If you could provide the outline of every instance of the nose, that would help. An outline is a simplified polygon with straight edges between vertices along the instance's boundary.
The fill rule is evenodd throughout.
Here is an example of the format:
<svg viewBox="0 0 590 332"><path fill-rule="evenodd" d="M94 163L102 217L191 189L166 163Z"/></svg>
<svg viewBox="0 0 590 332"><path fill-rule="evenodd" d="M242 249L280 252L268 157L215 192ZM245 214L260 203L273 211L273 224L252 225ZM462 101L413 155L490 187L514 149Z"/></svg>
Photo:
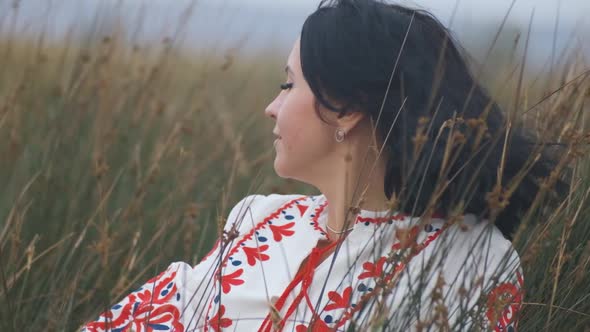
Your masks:
<svg viewBox="0 0 590 332"><path fill-rule="evenodd" d="M278 96L266 107L265 111L265 115L276 120L276 115L278 108L278 102L279 96Z"/></svg>

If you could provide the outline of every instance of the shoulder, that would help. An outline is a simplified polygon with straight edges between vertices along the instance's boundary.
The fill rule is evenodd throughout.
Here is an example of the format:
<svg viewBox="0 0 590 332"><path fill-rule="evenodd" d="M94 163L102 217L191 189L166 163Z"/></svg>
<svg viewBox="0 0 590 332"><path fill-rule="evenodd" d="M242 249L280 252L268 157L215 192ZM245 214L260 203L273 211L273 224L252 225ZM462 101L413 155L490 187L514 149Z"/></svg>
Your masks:
<svg viewBox="0 0 590 332"><path fill-rule="evenodd" d="M515 281L518 276L522 276L520 257L510 241L504 237L500 230L493 224L484 219L478 219L475 215L467 214L462 221L449 226L441 237L438 249L443 255L446 260L445 265L446 269L454 274L463 275L469 279L478 279L483 282L484 289L495 283L499 283L509 280Z"/></svg>
<svg viewBox="0 0 590 332"><path fill-rule="evenodd" d="M478 219L475 215L467 214L462 221L448 225L446 229L437 240L435 246L429 248L429 257L433 259L433 265L442 268L438 275L444 286L445 300L451 314L450 321L454 324L469 324L466 326L478 326L480 330L486 330L491 326L503 331L515 324L514 317L519 310L522 301L524 284L523 273L519 256L510 241L504 237L500 230L486 219ZM437 286L437 279L433 278L434 290ZM463 301L467 295L468 301Z"/></svg>
<svg viewBox="0 0 590 332"><path fill-rule="evenodd" d="M266 216L272 213L283 206L292 202L306 199L313 200L317 197L300 194L271 194L267 195L257 194L252 194L243 198L233 206L228 216L225 228L227 229L232 228L239 230L244 230L245 228L249 228Z"/></svg>
<svg viewBox="0 0 590 332"><path fill-rule="evenodd" d="M497 260L505 256L511 256L513 260L518 259L518 256L512 245L511 241L505 238L499 229L492 223L485 219L480 219L476 216L472 214L466 214L462 221L452 224L445 233L447 238L452 244L452 248L455 252L481 256L484 255Z"/></svg>

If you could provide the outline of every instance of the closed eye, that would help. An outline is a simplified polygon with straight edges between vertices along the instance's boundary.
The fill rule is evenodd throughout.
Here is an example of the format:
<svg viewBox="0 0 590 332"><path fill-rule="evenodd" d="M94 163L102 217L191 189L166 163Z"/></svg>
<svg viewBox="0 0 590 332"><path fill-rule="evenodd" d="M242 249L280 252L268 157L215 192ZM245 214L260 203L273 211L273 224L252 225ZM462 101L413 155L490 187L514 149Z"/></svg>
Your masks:
<svg viewBox="0 0 590 332"><path fill-rule="evenodd" d="M280 85L280 88L283 90L288 90L292 88L293 87L293 83L284 83Z"/></svg>

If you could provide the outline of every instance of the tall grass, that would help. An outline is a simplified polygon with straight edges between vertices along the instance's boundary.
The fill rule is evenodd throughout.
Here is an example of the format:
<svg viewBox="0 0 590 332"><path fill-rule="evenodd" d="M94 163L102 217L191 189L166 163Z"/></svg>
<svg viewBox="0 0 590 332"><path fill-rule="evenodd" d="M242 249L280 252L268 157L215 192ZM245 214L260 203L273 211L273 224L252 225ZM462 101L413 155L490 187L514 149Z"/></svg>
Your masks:
<svg viewBox="0 0 590 332"><path fill-rule="evenodd" d="M0 178L3 188L0 200L1 323L0 330L71 330L175 259L196 263L203 252L213 244L221 218L226 217L231 205L250 191L291 191L290 183L277 183L268 177L272 168L272 125L262 117L265 103L276 88L271 65L250 62L230 63L228 58L187 58L175 53L164 45L152 54L145 54L141 46L130 48L118 43L115 36L104 36L86 48L75 44L40 45L25 41L0 42L4 55L0 61L0 149L1 153Z"/></svg>
<svg viewBox="0 0 590 332"><path fill-rule="evenodd" d="M91 34L83 43L73 38L51 43L42 38L34 39L17 38L8 31L0 31L0 164L0 181L3 186L0 196L0 331L72 331L173 261L182 260L195 264L211 245L232 204L250 192L312 193L308 187L279 179L272 173L272 123L263 116L264 107L277 90L285 54L248 58L233 50L223 56L182 52L174 47L174 37L157 44L133 44L118 35ZM563 168L572 172L571 194L557 210L545 211L541 205L531 212L515 243L524 263L526 282L525 307L520 325L522 331L576 331L590 328L590 210L587 197L590 186L590 161L584 147L588 141L586 113L590 96L590 78L579 76L588 66L576 60L556 70L542 90L525 80L518 108L529 109L535 96L545 96L552 90L560 90L527 113L518 113L528 126L551 141L560 143L556 149L571 152ZM512 103L503 86L494 89L507 105Z"/></svg>

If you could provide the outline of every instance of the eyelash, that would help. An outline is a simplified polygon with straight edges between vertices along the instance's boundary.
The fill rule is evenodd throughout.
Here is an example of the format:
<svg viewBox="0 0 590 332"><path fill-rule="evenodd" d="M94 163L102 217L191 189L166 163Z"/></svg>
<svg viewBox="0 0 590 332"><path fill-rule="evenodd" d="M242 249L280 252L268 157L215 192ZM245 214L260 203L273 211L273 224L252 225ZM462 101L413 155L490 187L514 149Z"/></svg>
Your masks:
<svg viewBox="0 0 590 332"><path fill-rule="evenodd" d="M283 90L288 90L292 88L293 87L293 83L284 83L280 85L280 88Z"/></svg>

